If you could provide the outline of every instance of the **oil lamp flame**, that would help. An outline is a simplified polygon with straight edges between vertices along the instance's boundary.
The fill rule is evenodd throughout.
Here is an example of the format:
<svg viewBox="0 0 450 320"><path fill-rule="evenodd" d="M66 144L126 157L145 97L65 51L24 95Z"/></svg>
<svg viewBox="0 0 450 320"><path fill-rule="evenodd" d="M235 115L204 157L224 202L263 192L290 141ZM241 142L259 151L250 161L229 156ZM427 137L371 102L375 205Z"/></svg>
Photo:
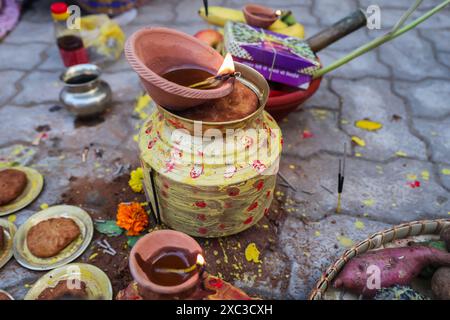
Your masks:
<svg viewBox="0 0 450 320"><path fill-rule="evenodd" d="M196 264L199 266L203 266L205 264L205 260L203 256L200 253L199 255L198 253L197 258Z"/></svg>
<svg viewBox="0 0 450 320"><path fill-rule="evenodd" d="M235 71L234 63L232 57L233 56L229 53L227 53L221 66L218 71L217 75L233 74Z"/></svg>

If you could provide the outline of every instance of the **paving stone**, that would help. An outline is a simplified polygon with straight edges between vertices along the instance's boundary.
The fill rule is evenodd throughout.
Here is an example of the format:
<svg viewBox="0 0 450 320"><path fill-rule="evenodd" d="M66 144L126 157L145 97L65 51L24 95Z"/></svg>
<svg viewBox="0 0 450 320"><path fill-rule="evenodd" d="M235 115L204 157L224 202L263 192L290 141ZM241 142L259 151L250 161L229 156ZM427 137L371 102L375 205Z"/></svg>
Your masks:
<svg viewBox="0 0 450 320"><path fill-rule="evenodd" d="M286 121L280 123L283 134L283 154L290 155L296 155L303 158L310 156L321 151L327 151L337 153L343 152L344 142L350 143L350 138L343 132L338 129L338 125L339 121L336 113L325 109L315 108L295 112L290 114Z"/></svg>
<svg viewBox="0 0 450 320"><path fill-rule="evenodd" d="M285 222L281 230L280 244L283 251L292 260L292 272L288 289L288 293L292 299L307 299L312 290L322 274L349 247L343 245L343 238L347 242L354 244L367 238L371 234L389 228L389 224L373 221L363 218L355 218L342 215L333 215L317 223L305 223L294 217L288 217ZM363 229L357 229L355 225L356 220L363 223Z"/></svg>
<svg viewBox="0 0 450 320"><path fill-rule="evenodd" d="M138 14L136 18L131 22L134 24L147 25L151 25L162 22L163 23L168 23L172 21L175 17L175 3L162 0L153 1L149 4L138 8Z"/></svg>
<svg viewBox="0 0 450 320"><path fill-rule="evenodd" d="M33 43L21 45L20 46L6 43L1 46L2 47L0 51L0 69L7 69L28 70L32 68L38 64L41 60L41 54L47 46L46 44ZM17 54L18 49L22 53Z"/></svg>
<svg viewBox="0 0 450 320"><path fill-rule="evenodd" d="M302 1L294 0L286 0L282 1L276 0L255 0L250 3L254 3L267 6L274 8L279 8L280 6L287 7L299 5L311 7L313 2L313 0L300 0ZM247 3L245 1L239 0L227 0L222 2L224 6L240 9ZM217 1L213 2L216 3Z"/></svg>
<svg viewBox="0 0 450 320"><path fill-rule="evenodd" d="M26 21L36 23L49 23L52 21L50 7L54 0L40 0L39 2L35 1L29 2L26 6L24 11L21 16L21 21Z"/></svg>
<svg viewBox="0 0 450 320"><path fill-rule="evenodd" d="M376 52L372 51L365 54L332 71L326 77L329 75L346 78L352 78L372 76L377 77L390 77L390 69L378 61ZM319 54L322 64L325 66L329 65L340 58L344 57L348 52L343 50L337 51L331 49L327 49Z"/></svg>
<svg viewBox="0 0 450 320"><path fill-rule="evenodd" d="M377 5L383 10L391 10L396 8L407 9L413 4L413 1L409 0L397 0L393 1L389 0L359 0L359 3L361 7L366 8L371 5ZM420 8L425 9L429 9L437 5L442 1L438 0L430 0L428 1L424 1L421 3Z"/></svg>
<svg viewBox="0 0 450 320"><path fill-rule="evenodd" d="M21 92L14 98L13 103L22 105L40 103L54 101L52 102L57 102L59 99L59 93L63 87L63 83L59 80L60 72L54 72L36 71L26 76L21 82L23 88Z"/></svg>
<svg viewBox="0 0 450 320"><path fill-rule="evenodd" d="M285 288L289 279L284 277L286 269L290 268L289 262L286 256L277 250L278 251L266 251L264 256L262 259L262 268L264 268L264 275L268 276L256 277L254 273L244 271L241 277L243 280L236 280L232 283L243 290L248 294L252 296L263 296L272 299L282 299L286 297L284 286Z"/></svg>
<svg viewBox="0 0 450 320"><path fill-rule="evenodd" d="M438 172L440 178L443 183L443 185L448 189L446 190L450 190L450 164L437 164ZM450 216L450 211L448 213Z"/></svg>
<svg viewBox="0 0 450 320"><path fill-rule="evenodd" d="M304 102L303 107L306 108L315 107L319 107L327 109L338 110L339 108L339 96L330 90L329 82L330 83L331 76L329 77L323 77L320 86L316 93Z"/></svg>
<svg viewBox="0 0 450 320"><path fill-rule="evenodd" d="M437 66L433 54L432 48L430 44L419 37L417 31L413 30L380 47L380 58L383 62L392 67L394 76L396 79L417 80L427 77L448 77L449 71Z"/></svg>
<svg viewBox="0 0 450 320"><path fill-rule="evenodd" d="M71 114L65 110L61 110L57 112L50 112L49 109L53 106L44 104L31 107L6 106L0 110L0 114L2 119L2 129L9 133L0 137L0 145L4 145L12 139L16 141L33 142L39 134L36 129L40 127L49 126L50 130L47 133L48 137L42 139L41 145L52 146L57 150L74 149L81 150L90 143L94 143L106 146L117 146L128 137L131 128L127 119L122 114L128 106L120 105L113 106L112 110L100 116L104 121L97 124L88 121L84 126L82 122L75 122L75 118ZM17 116L18 114L27 116Z"/></svg>
<svg viewBox="0 0 450 320"><path fill-rule="evenodd" d="M131 101L135 100L136 96L143 90L138 76L131 68L127 71L111 73L103 73L102 77L111 87L113 94L113 101Z"/></svg>
<svg viewBox="0 0 450 320"><path fill-rule="evenodd" d="M347 158L344 191L342 195L342 214L358 217L366 216L370 219L395 224L410 221L423 219L446 218L450 207L450 195L438 182L433 173L433 165L427 162L402 158L396 159L385 164L363 160L359 158ZM318 221L329 215L335 214L337 202L337 190L338 158L330 155L322 154L314 157L302 160L284 154L280 170L292 185L296 187L297 193L290 189L285 190L286 199L283 209L288 212L288 216L294 216L305 221ZM421 184L418 188L410 187L416 180Z"/></svg>
<svg viewBox="0 0 450 320"><path fill-rule="evenodd" d="M450 7L413 31L327 75L316 94L303 105L303 109L289 115L287 120L280 122L285 141L280 170L297 191L278 185L275 202L280 203L285 214L278 227L278 238L271 248L262 248L262 276L245 269L240 280L233 280L231 275L222 275L248 293L266 298L306 299L323 271L346 249L345 245L355 243L391 225L418 219L448 218L450 210L450 159L449 111L447 106L450 76L450 50L446 42ZM56 46L48 7L51 0L44 0L30 4L32 9L24 14L16 29L0 45L0 67L29 69L44 61L22 79L25 73L18 70L0 71L0 162L16 159L20 164L33 166L45 176L45 187L38 200L17 214L16 224L20 225L44 203L60 204L62 193L68 190L71 177L93 177L112 183L117 165L138 166L138 153L134 136L140 121L132 117L136 97L142 90L138 77L122 56L118 62L104 67L103 78L110 83L114 93L114 102L97 121L78 122L63 108L55 108L61 88L58 75L64 69ZM138 18L123 28L127 36L148 23L170 27L192 34L209 26L198 17L197 10L203 5L198 0L156 0L139 9ZM270 0L258 2L277 8L291 8L299 21L305 24L307 36L313 35L361 6L374 3L368 0L333 1L329 0ZM410 4L411 0L377 0L382 6L383 29L374 31L365 29L359 30L318 53L325 65L385 32ZM18 299L23 298L29 288L42 274L21 268L13 259L0 271L0 284ZM343 155L343 141L348 143L344 192L342 198L342 213L336 215L338 158ZM368 132L355 128L353 122L367 117L382 123L384 127L377 132ZM209 4L241 8L245 2L234 0L223 0ZM45 124L51 127L38 146L31 144ZM366 147L350 145L350 134L365 139ZM425 1L420 7L429 8L439 1ZM12 44L27 54L15 56ZM84 147L89 147L86 162L81 161ZM305 128L314 135L310 138L302 138ZM396 157L397 150L406 153L406 158ZM420 181L420 187L411 188L411 182ZM93 205L86 202L85 206L89 211Z"/></svg>
<svg viewBox="0 0 450 320"><path fill-rule="evenodd" d="M37 69L39 70L52 71L57 71L61 72L64 71L65 67L62 60L60 55L59 50L56 44L53 44L48 47L44 54L45 58L42 63L40 63Z"/></svg>
<svg viewBox="0 0 450 320"><path fill-rule="evenodd" d="M44 23L37 23L25 21L21 21L9 35L5 38L4 42L7 43L23 44L33 42L37 42L52 43L56 41L54 37L54 28L52 22Z"/></svg>
<svg viewBox="0 0 450 320"><path fill-rule="evenodd" d="M322 0L313 1L313 14L318 17L322 25L327 26L331 25L342 18L346 16L357 9L358 5L356 1L351 0L343 2L344 1Z"/></svg>
<svg viewBox="0 0 450 320"><path fill-rule="evenodd" d="M7 101L14 95L17 91L15 84L24 74L23 72L15 71L10 70L12 71L0 71L0 105L4 104Z"/></svg>
<svg viewBox="0 0 450 320"><path fill-rule="evenodd" d="M440 63L446 66L450 71L450 53L444 52L437 52L437 58Z"/></svg>
<svg viewBox="0 0 450 320"><path fill-rule="evenodd" d="M450 41L442 41L448 37L449 31L447 30L438 30L420 29L420 34L427 39L428 39L434 43L435 47L438 51L443 51L450 52Z"/></svg>
<svg viewBox="0 0 450 320"><path fill-rule="evenodd" d="M381 35L381 33L385 33L397 23L406 10L404 9L387 8L380 5L380 17L381 29L372 31L377 32ZM423 29L431 29L448 28L449 24L446 20L446 12L442 11L434 15L426 21L420 24L417 28L422 30ZM421 10L416 10L409 18L405 24L413 21L423 15L427 11Z"/></svg>
<svg viewBox="0 0 450 320"><path fill-rule="evenodd" d="M361 80L350 80L332 79L332 87L342 98L342 120L341 118L342 129L349 134L357 136L365 140L366 147L355 147L355 152L360 153L363 157L381 161L386 160L395 156L397 152L405 152L408 156L426 160L426 152L424 143L410 133L407 124L407 115L403 101L391 92L389 80L366 78ZM366 118L382 123L383 127L379 130L375 132L371 132L360 129L354 125L355 121L361 120ZM394 120L393 117L401 116L400 120Z"/></svg>
<svg viewBox="0 0 450 320"><path fill-rule="evenodd" d="M450 123L450 116L440 121L436 121L423 119L413 119L413 125L416 130L430 142L432 154L432 159L435 161L450 164L450 130L448 130Z"/></svg>
<svg viewBox="0 0 450 320"><path fill-rule="evenodd" d="M448 115L450 115L450 104L447 102L450 101L450 80L427 79L426 80L415 83L396 81L394 85L395 90L406 99L411 107L413 115L416 116L439 119Z"/></svg>

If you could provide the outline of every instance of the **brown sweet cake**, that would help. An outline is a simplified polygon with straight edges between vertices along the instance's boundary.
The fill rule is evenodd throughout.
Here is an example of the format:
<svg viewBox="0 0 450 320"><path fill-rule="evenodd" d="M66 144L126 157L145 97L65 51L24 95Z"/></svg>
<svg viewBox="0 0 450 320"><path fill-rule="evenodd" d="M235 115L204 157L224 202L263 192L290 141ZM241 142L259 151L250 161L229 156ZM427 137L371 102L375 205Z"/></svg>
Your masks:
<svg viewBox="0 0 450 320"><path fill-rule="evenodd" d="M11 300L11 298L6 294L2 292L0 292L0 301L5 300Z"/></svg>
<svg viewBox="0 0 450 320"><path fill-rule="evenodd" d="M27 184L27 178L25 173L19 170L11 169L7 169L0 171L0 206L2 206L10 203L20 196L24 190Z"/></svg>
<svg viewBox="0 0 450 320"><path fill-rule="evenodd" d="M67 280L63 280L58 282L54 288L47 288L40 293L37 300L80 300L87 299L88 295L86 288L86 283L81 281L80 282L80 288L69 288L69 284Z"/></svg>
<svg viewBox="0 0 450 320"><path fill-rule="evenodd" d="M199 121L216 122L222 122L242 119L256 111L259 105L258 99L255 93L250 89L239 81L235 81L234 88L230 94L222 98L212 100L193 108L177 112L177 115L186 118Z"/></svg>
<svg viewBox="0 0 450 320"><path fill-rule="evenodd" d="M27 245L31 253L35 256L41 258L48 258L56 255L69 245L73 241L80 235L80 229L73 219L65 218L52 218L40 222L30 229L27 235Z"/></svg>
<svg viewBox="0 0 450 320"><path fill-rule="evenodd" d="M4 229L1 225L0 228L0 252L1 252L5 245L5 240Z"/></svg>

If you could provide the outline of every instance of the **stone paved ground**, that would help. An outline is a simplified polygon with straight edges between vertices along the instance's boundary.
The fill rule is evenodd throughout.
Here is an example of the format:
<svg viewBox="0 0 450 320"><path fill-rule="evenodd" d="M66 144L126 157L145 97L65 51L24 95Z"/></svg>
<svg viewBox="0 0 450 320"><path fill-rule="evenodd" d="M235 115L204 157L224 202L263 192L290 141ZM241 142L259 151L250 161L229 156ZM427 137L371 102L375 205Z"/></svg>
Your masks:
<svg viewBox="0 0 450 320"><path fill-rule="evenodd" d="M350 245L365 238L372 233L396 224L418 219L449 218L450 210L450 40L450 7L417 29L327 75L319 91L299 110L280 123L285 139L281 170L297 188L297 193L280 186L269 219L243 234L232 238L202 242L206 248L211 270L251 293L270 298L305 299L321 272ZM137 152L133 137L137 120L131 116L135 97L141 90L137 76L123 59L104 70L104 77L113 87L114 101L100 122L79 124L64 110L56 107L61 86L57 77L63 69L54 42L47 1L35 1L31 10L24 15L17 28L0 45L0 154L4 157L13 157L40 170L45 176L46 186L38 200L12 218L19 226L44 203L53 204L63 203L63 193L69 192L74 177L96 179L107 184L112 183L112 173L119 163L137 166ZM325 65L359 45L386 31L409 5L410 1L360 0L292 0L278 1L264 1L274 6L292 9L310 35L360 6L378 3L382 10L382 31L361 30L323 51L320 56ZM173 27L191 34L207 26L195 14L201 2L197 0L156 0L140 10L137 19L124 28L127 36L144 25L155 24ZM242 249L234 249L240 258L240 276L230 272L224 265L228 258L226 250L211 253L228 241L240 242L244 246L256 235L266 233L268 223L274 235L265 242L259 242L263 263L256 267L242 258ZM23 269L12 259L0 272L0 288L7 290L20 299L41 274ZM342 156L344 141L349 145L345 188L342 213L335 215L338 158ZM377 132L367 132L355 127L353 122L366 118L381 122L384 127ZM37 146L31 145L42 125L49 125L48 137ZM81 162L81 152L86 146L103 150L103 158L89 152L87 163ZM210 3L240 8L242 1L210 1ZM365 140L365 148L350 144L353 134ZM420 188L411 188L408 184L410 179L420 181ZM307 139L302 138L303 130L308 130L314 135ZM425 1L424 7L428 8L440 1ZM90 203L79 203L88 209Z"/></svg>

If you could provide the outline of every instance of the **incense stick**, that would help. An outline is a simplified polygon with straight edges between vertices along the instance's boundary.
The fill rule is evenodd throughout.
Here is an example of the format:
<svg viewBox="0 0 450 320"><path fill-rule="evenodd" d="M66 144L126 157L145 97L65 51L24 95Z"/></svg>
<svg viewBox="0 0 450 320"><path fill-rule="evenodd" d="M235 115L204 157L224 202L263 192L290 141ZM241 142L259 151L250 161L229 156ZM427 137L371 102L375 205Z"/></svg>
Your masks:
<svg viewBox="0 0 450 320"><path fill-rule="evenodd" d="M221 83L231 78L241 77L240 76L242 75L238 72L235 72L231 73L220 75L213 76L206 79L202 81L189 85L189 88L202 89L207 89L212 88L217 86Z"/></svg>
<svg viewBox="0 0 450 320"><path fill-rule="evenodd" d="M343 160L339 159L339 163L338 182L338 195L336 211L338 213L342 212L341 211L341 200L342 196L341 195L343 191L344 180L345 176L346 153L346 143L344 143L344 153Z"/></svg>

